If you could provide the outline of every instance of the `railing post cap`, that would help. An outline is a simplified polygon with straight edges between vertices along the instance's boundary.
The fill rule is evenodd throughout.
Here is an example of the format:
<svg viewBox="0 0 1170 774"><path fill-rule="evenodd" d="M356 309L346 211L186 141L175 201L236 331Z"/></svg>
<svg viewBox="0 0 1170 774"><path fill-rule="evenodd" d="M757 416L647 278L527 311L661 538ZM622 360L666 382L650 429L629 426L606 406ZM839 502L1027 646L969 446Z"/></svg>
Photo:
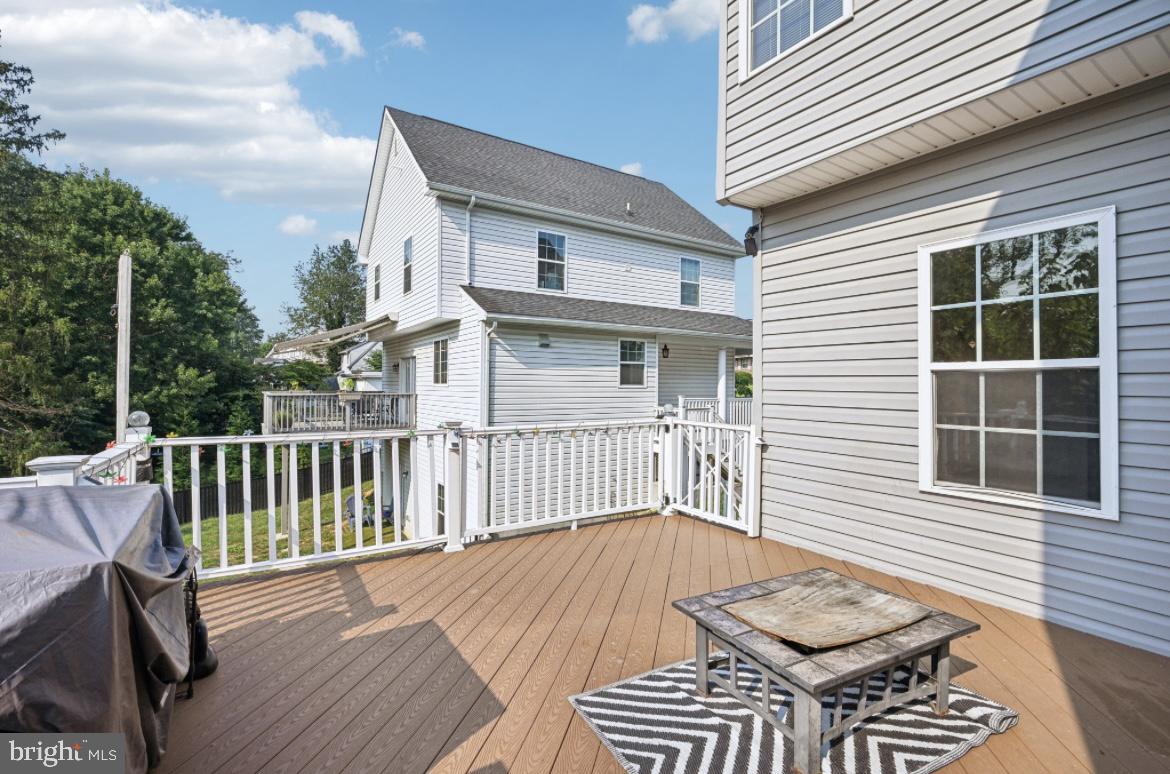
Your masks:
<svg viewBox="0 0 1170 774"><path fill-rule="evenodd" d="M58 456L42 456L26 462L26 467L36 473L71 470L79 470L91 456L89 455L60 455Z"/></svg>

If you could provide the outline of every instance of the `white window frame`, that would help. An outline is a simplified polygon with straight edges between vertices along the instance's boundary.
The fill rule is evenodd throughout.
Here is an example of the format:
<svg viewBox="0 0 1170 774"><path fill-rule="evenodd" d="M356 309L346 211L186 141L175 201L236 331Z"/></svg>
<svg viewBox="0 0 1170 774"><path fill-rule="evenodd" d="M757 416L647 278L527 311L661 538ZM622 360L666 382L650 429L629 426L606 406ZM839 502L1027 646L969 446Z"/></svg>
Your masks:
<svg viewBox="0 0 1170 774"><path fill-rule="evenodd" d="M403 295L409 294L413 289L413 236L407 236L403 242Z"/></svg>
<svg viewBox="0 0 1170 774"><path fill-rule="evenodd" d="M437 386L445 386L449 384L449 369L450 337L441 337L432 341L432 385ZM443 379L439 381L440 371ZM440 369L440 362L443 367Z"/></svg>
<svg viewBox="0 0 1170 774"><path fill-rule="evenodd" d="M703 260L689 256L680 256L678 267L679 273L679 293L677 303L680 308L689 309L701 309L703 295L702 290ZM682 286L685 284L694 284L698 286L698 300L696 304L692 305L682 303ZM692 261L699 264L699 279L697 282L687 281L683 279L683 265L685 261Z"/></svg>
<svg viewBox="0 0 1170 774"><path fill-rule="evenodd" d="M788 50L780 52L773 58L755 67L751 66L751 31L756 25L751 24L752 5L755 0L739 0L739 10L738 15L740 22L738 40L738 79L741 83L760 72L767 69L808 44L851 20L854 14L854 0L843 0L843 12L841 17L805 38ZM780 4L778 0L775 13L779 13Z"/></svg>
<svg viewBox="0 0 1170 774"><path fill-rule="evenodd" d="M568 272L567 268L568 258L568 236L559 232L543 229L536 229L535 242L537 247L536 256L536 287L539 292L556 293L567 293L568 287ZM540 238L541 234L557 237L564 241L564 258L559 262L563 268L563 285L562 289L545 288L540 286L540 264L542 260L552 263L559 263L555 260L543 259L540 255Z"/></svg>
<svg viewBox="0 0 1170 774"><path fill-rule="evenodd" d="M1115 521L1119 519L1119 410L1117 353L1116 210L1111 206L994 230L963 238L922 245L918 249L918 362L919 490L925 492L1029 508L1035 510L1079 515ZM1099 354L1097 358L1050 360L981 361L933 363L931 257L933 253L1083 224L1096 221L1098 229L1098 298ZM933 373L940 371L989 371L1038 370L1092 366L1099 369L1100 507L1095 508L1023 493L934 482L935 446ZM976 301L980 301L981 279L976 269ZM981 316L977 311L976 336L981 337ZM1034 320L1033 334L1039 336L1038 321Z"/></svg>
<svg viewBox="0 0 1170 774"><path fill-rule="evenodd" d="M645 389L648 385L649 360L648 353L651 347L651 343L643 339L629 338L618 338L618 363L617 384L620 389ZM622 384L621 375L621 365L643 365L643 376L641 384ZM634 342L642 344L643 350L643 356L641 361L623 360L622 344L626 342Z"/></svg>

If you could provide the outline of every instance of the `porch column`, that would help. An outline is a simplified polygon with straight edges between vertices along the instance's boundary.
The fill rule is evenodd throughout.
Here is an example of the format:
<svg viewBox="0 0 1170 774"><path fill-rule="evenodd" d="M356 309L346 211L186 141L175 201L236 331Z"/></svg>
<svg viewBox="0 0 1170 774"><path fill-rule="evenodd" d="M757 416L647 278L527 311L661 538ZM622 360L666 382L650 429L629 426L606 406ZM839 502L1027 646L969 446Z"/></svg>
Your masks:
<svg viewBox="0 0 1170 774"><path fill-rule="evenodd" d="M729 420L729 402L727 368L728 351L725 347L718 350L718 372L717 393L716 397L719 409L719 413L725 422Z"/></svg>

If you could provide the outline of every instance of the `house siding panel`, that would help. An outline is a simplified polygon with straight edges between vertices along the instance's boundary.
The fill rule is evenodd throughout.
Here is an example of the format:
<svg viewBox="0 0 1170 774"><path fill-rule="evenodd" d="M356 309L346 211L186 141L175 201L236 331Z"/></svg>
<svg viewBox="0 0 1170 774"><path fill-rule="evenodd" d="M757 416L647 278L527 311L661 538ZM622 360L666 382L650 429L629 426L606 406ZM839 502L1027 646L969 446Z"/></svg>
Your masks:
<svg viewBox="0 0 1170 774"><path fill-rule="evenodd" d="M1170 653L1170 454L1170 307L1170 230L1163 216L1170 204L1170 81L1163 79L1145 88L979 141L919 163L766 210L764 214L762 379L763 429L762 511L765 536L894 571L1021 611L1163 653ZM1117 207L1121 488L1121 516L1116 522L924 493L918 487L916 318L918 245L1109 205Z"/></svg>
<svg viewBox="0 0 1170 774"><path fill-rule="evenodd" d="M741 82L738 54L738 1L727 4L724 115L718 141L722 147L721 191L764 180L783 170L796 170L813 159L839 153L864 141L917 123L918 127L908 141L922 147L905 148L889 145L869 149L881 163L965 138L985 120L1000 126L1085 96L1056 78L1028 91L1029 104L1008 97L997 113L970 117L971 128L948 121L927 123L931 116L1064 66L1170 23L1170 10L1159 0L1076 2L1069 0L995 0L976 4L901 0L855 0L853 18ZM863 156L840 161L848 175L871 167ZM1109 88L1091 81L1101 75L1089 66L1082 75L1090 87Z"/></svg>
<svg viewBox="0 0 1170 774"><path fill-rule="evenodd" d="M476 207L472 213L473 283L478 286L537 292L537 232L542 230L566 235L566 295L609 301L684 308L679 303L679 259L685 256L702 260L700 311L734 315L734 259L705 255L648 241L614 235ZM445 222L452 221L444 237L444 252L465 246L464 224L460 217L444 217ZM466 274L461 265L450 277L461 278ZM447 238L448 232L459 235Z"/></svg>
<svg viewBox="0 0 1170 774"><path fill-rule="evenodd" d="M539 328L499 325L491 343L490 371L492 387L490 397L490 421L494 426L558 422L583 422L654 418L657 401L657 354L653 337L587 332L576 329ZM618 342L622 337L646 340L646 385L642 387L619 387ZM550 335L550 347L541 348L537 339L541 332Z"/></svg>
<svg viewBox="0 0 1170 774"><path fill-rule="evenodd" d="M659 404L676 404L680 395L689 398L713 399L717 397L719 349L723 349L726 362L726 372L728 396L734 397L734 378L733 349L712 344L667 338L662 338L658 344L670 346L669 358L660 362L658 397Z"/></svg>

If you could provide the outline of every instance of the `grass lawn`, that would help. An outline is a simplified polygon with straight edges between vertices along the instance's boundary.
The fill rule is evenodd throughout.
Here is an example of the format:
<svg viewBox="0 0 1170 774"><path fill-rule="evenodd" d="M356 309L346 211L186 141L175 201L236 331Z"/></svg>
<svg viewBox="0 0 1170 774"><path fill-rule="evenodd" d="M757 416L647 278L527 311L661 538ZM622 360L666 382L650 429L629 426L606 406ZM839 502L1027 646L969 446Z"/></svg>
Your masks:
<svg viewBox="0 0 1170 774"><path fill-rule="evenodd" d="M240 565L245 562L244 536L245 532L244 512L226 515L228 566ZM207 568L218 567L220 563L219 540L219 517L203 518L200 525L203 566ZM269 559L268 514L266 507L252 510L253 561L265 561ZM301 557L314 555L312 499L300 499L298 510L299 548ZM334 551L334 498L332 493L321 495L321 552ZM342 548L356 547L356 535L345 520L344 502L354 492L352 486L342 489ZM287 537L277 537L276 558L289 558L289 541ZM375 542L375 527L366 525L363 529L363 546L372 546ZM387 524L383 526L383 542L391 542L394 537L393 525ZM181 525L184 538L189 545L192 541L192 523ZM278 532L280 528L281 512L278 507L275 518ZM372 505L372 497L366 497L366 505Z"/></svg>

